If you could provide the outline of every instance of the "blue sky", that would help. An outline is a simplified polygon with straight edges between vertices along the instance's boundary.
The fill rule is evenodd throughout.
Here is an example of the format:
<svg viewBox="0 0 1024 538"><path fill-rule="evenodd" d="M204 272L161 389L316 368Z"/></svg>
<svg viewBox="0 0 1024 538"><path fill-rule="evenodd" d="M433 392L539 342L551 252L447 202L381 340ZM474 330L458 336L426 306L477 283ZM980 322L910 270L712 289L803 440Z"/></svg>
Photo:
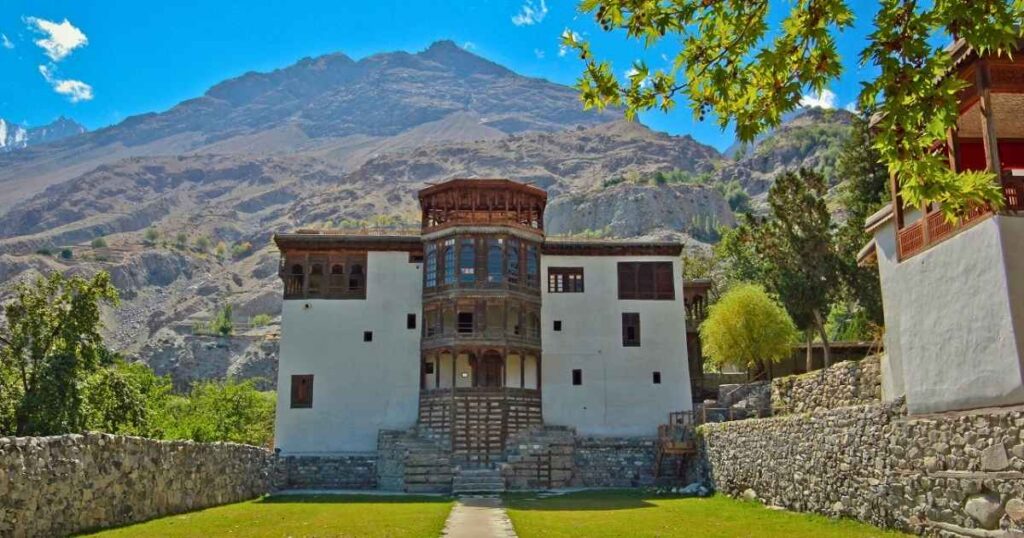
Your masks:
<svg viewBox="0 0 1024 538"><path fill-rule="evenodd" d="M131 115L165 110L180 101L200 95L216 82L253 70L264 71L289 65L301 58L339 51L357 59L378 52L397 50L419 51L438 39L448 39L522 74L571 85L579 75L582 63L571 54L559 56L559 36L568 27L591 41L596 53L613 61L616 71L626 73L633 58L642 56L655 68L664 53L672 54L671 42L647 51L618 34L602 33L589 16L578 13L573 0L491 0L441 3L427 0L328 1L252 1L180 0L161 2L118 0L94 1L70 0L2 0L0 20L0 118L29 125L40 125L65 114L93 129L116 123ZM844 76L831 87L836 108L854 101L860 82L871 70L860 70L855 61L871 25L875 1L854 1L859 23L839 41L847 67ZM652 128L678 134L687 134L721 149L733 142L732 131L723 132L712 122L698 123L682 105L675 113L646 113L641 120ZM774 7L773 19L780 17L790 4L781 0Z"/></svg>

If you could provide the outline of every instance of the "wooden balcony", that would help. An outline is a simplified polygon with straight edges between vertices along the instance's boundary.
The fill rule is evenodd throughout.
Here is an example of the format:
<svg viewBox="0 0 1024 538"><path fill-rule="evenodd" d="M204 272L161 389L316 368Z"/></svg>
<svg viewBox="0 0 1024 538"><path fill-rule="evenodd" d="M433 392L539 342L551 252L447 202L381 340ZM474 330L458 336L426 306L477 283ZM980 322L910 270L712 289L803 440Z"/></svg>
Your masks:
<svg viewBox="0 0 1024 538"><path fill-rule="evenodd" d="M957 222L950 223L940 211L930 211L915 222L898 231L897 238L898 253L901 260L909 258L958 233L962 230L994 213L989 206L979 206L972 209ZM1015 214L1020 211L1024 211L1024 176L1017 176L1005 171L1001 180L1004 197L1004 213Z"/></svg>
<svg viewBox="0 0 1024 538"><path fill-rule="evenodd" d="M475 330L470 327L459 326L456 330L445 330L439 327L425 327L422 344L424 350L443 348L453 348L466 345L502 345L512 348L523 347L540 349L541 343L540 327L521 327L517 330L498 328Z"/></svg>

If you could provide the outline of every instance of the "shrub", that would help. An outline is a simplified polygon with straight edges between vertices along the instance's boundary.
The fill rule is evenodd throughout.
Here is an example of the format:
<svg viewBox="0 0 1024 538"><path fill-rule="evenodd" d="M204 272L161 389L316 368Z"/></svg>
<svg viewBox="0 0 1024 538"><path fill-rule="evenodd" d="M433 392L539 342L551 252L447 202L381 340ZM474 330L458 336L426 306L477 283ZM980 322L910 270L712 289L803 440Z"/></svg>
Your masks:
<svg viewBox="0 0 1024 538"><path fill-rule="evenodd" d="M247 241L243 241L245 242L236 243L232 246L231 250L232 258L236 259L240 259L245 257L252 253L252 244Z"/></svg>
<svg viewBox="0 0 1024 538"><path fill-rule="evenodd" d="M147 228L143 235L144 243L150 246L155 245L160 235L158 229L151 227Z"/></svg>
<svg viewBox="0 0 1024 538"><path fill-rule="evenodd" d="M270 324L273 318L268 314L262 313L256 315L251 318L250 322L251 326L256 327L263 327Z"/></svg>
<svg viewBox="0 0 1024 538"><path fill-rule="evenodd" d="M209 250L211 246L211 241L208 237L204 236L200 236L196 241L195 246L197 250L201 252L205 252Z"/></svg>
<svg viewBox="0 0 1024 538"><path fill-rule="evenodd" d="M98 237L93 239L91 243L91 247L95 249L106 248L108 245L103 237Z"/></svg>
<svg viewBox="0 0 1024 538"><path fill-rule="evenodd" d="M65 260L69 260L73 258L73 251L69 248L65 248L60 251L60 258Z"/></svg>

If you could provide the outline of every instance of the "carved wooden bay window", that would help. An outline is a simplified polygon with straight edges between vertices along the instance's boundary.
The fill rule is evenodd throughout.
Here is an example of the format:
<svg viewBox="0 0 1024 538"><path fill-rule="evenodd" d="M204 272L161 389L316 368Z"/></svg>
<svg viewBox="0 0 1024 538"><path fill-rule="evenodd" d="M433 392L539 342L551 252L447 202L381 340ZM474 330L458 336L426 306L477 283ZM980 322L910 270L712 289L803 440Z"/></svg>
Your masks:
<svg viewBox="0 0 1024 538"><path fill-rule="evenodd" d="M674 300L674 280L672 262L618 262L618 296L620 300Z"/></svg>
<svg viewBox="0 0 1024 538"><path fill-rule="evenodd" d="M423 337L428 338L444 337L445 338L536 339L540 338L540 303L506 298L463 298L456 300L435 301L424 304L424 318Z"/></svg>
<svg viewBox="0 0 1024 538"><path fill-rule="evenodd" d="M284 255L281 274L284 282L284 299L366 299L366 278L367 252L300 253L290 252Z"/></svg>
<svg viewBox="0 0 1024 538"><path fill-rule="evenodd" d="M540 248L538 243L504 235L484 234L460 234L454 237L428 241L425 245L424 289L435 290L450 288L491 288L512 287L528 290L539 291Z"/></svg>

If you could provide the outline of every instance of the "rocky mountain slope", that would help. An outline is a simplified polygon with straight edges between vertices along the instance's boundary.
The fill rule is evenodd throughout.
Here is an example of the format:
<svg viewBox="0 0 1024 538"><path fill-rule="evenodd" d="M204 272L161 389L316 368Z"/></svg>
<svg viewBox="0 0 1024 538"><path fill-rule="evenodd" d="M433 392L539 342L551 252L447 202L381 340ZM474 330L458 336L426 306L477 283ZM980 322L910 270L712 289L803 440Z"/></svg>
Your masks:
<svg viewBox="0 0 1024 538"><path fill-rule="evenodd" d="M615 111L597 114L582 111L574 89L524 77L443 41L418 54L387 53L355 61L339 53L309 60L269 73L250 73L214 86L202 96L182 103L165 112L134 117L112 127L0 155L0 293L14 282L50 271L81 272L110 271L124 299L122 308L108 314L108 333L116 349L171 376L180 390L196 379L234 375L275 379L277 322L261 327L249 323L256 315L278 316L281 304L277 254L269 241L273 232L304 227L362 226L369 222L416 222L416 190L451 177L510 177L546 188L551 198L546 225L550 233L598 236L678 238L693 244L715 240L715 227L736 222L714 183L738 180L758 195L779 171L794 164L828 165L831 140L844 121L810 115L777 130L736 161L690 138L670 136L621 120ZM225 305L233 306L237 336L227 339L203 335L203 324ZM709 184L634 184L611 180L681 170Z"/></svg>
<svg viewBox="0 0 1024 538"><path fill-rule="evenodd" d="M0 153L4 153L23 149L31 145L46 144L81 134L86 132L86 128L73 120L62 116L49 124L40 127L30 128L15 124L0 117Z"/></svg>

